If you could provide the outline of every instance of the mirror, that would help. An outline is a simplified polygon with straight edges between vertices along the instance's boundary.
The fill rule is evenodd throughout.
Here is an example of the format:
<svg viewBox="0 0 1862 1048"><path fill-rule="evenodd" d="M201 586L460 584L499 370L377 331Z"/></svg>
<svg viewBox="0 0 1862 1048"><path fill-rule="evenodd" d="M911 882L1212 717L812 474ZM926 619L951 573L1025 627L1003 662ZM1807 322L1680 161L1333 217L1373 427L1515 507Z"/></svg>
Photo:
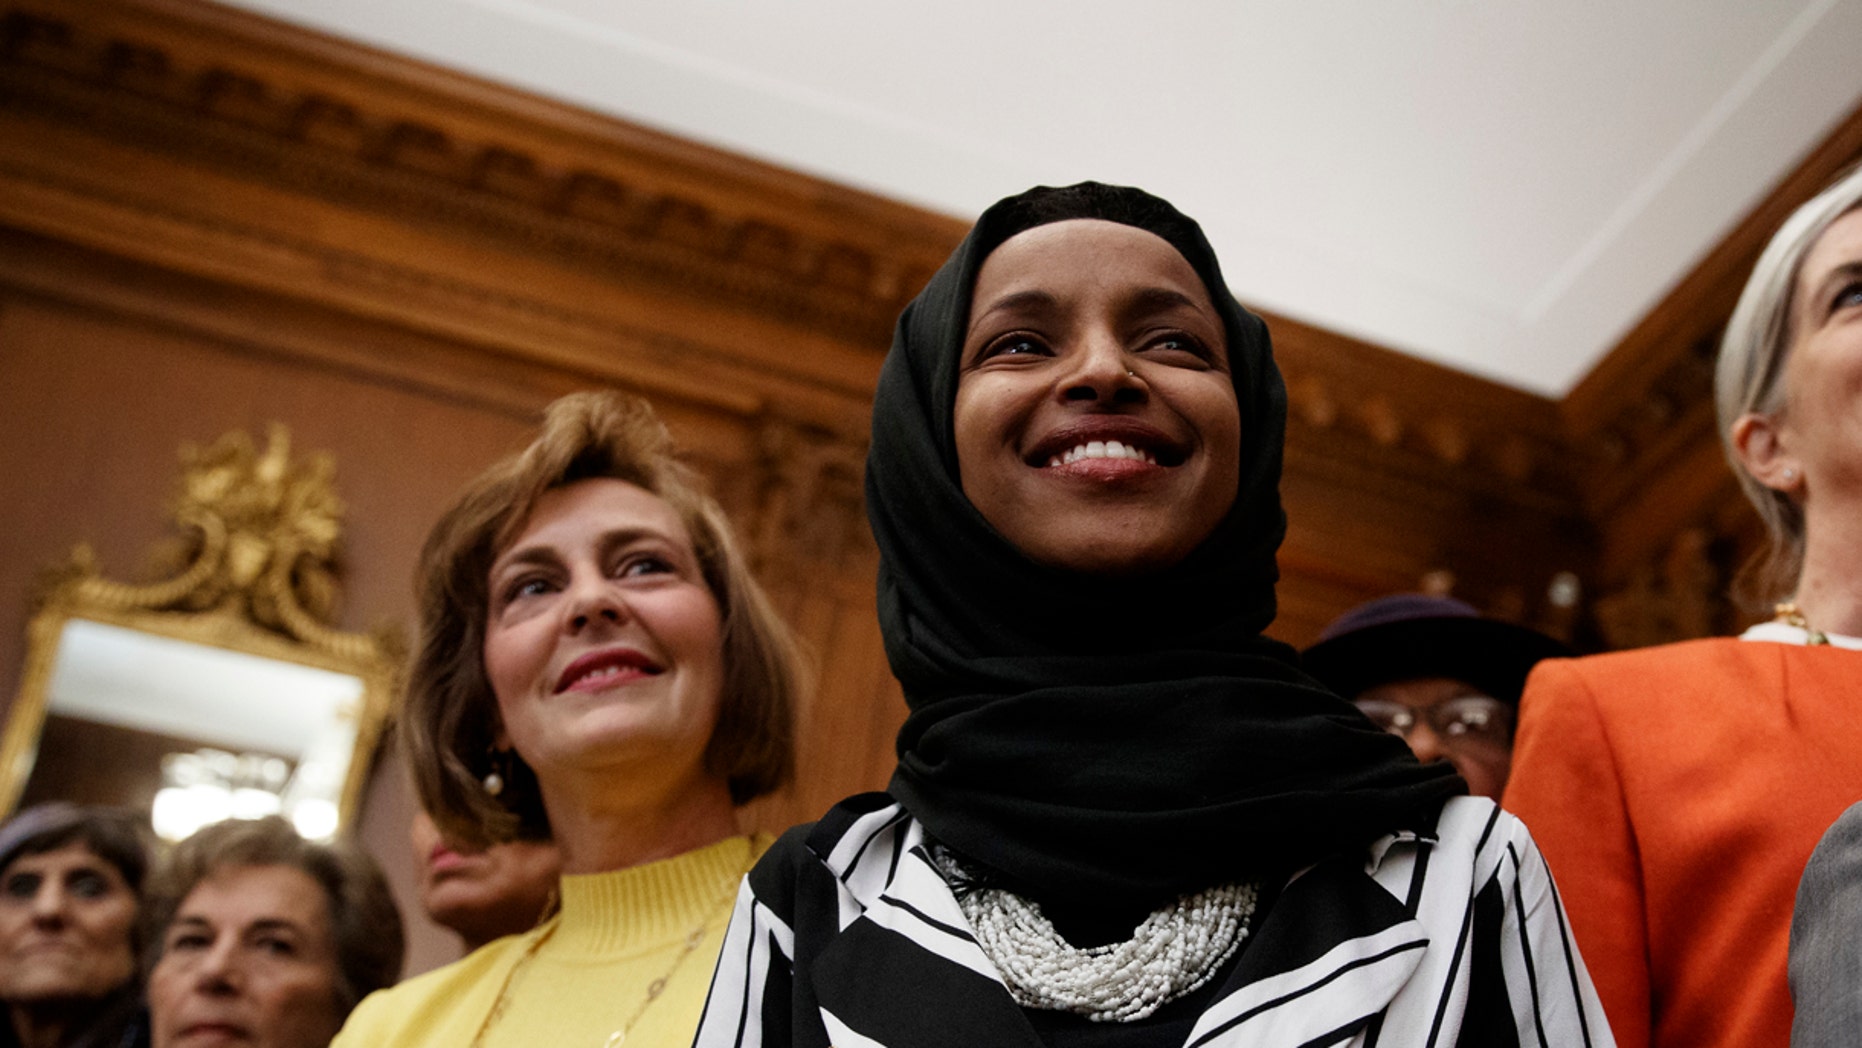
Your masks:
<svg viewBox="0 0 1862 1048"><path fill-rule="evenodd" d="M287 431L276 425L262 454L244 434L229 434L205 449L186 447L175 517L182 533L158 559L169 565L159 582L135 586L105 579L86 545L45 579L31 624L21 688L0 741L0 789L6 810L50 799L128 806L149 812L156 832L172 840L219 818L286 814L307 837L330 837L356 816L401 663L402 646L391 633L354 634L332 628L342 505L332 490L334 466L326 455L292 463Z"/></svg>

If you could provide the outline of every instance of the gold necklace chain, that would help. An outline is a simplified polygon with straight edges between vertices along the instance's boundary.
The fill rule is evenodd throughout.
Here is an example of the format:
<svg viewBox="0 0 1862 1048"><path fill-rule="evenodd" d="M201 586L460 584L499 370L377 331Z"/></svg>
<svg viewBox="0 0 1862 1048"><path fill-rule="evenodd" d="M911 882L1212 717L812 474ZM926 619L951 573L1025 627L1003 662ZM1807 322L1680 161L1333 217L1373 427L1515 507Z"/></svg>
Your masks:
<svg viewBox="0 0 1862 1048"><path fill-rule="evenodd" d="M1806 646L1826 646L1830 644L1828 637L1824 632L1812 628L1795 602L1779 602L1775 607L1775 616L1774 620L1803 630L1806 634Z"/></svg>
<svg viewBox="0 0 1862 1048"><path fill-rule="evenodd" d="M633 1028L651 1005L661 996L669 982L689 956L702 944L713 916L731 902L737 894L739 883L755 863L756 849L752 844L750 859L739 875L731 880L723 897L709 909L701 920L685 938L679 953L664 973L649 983L645 997L624 1025L610 1033L603 1043L603 1048L620 1048ZM561 924L560 918L556 924L544 930L525 948L523 953L507 972L493 1006L472 1041L472 1048L482 1048L489 1032L501 1019L519 982L519 976Z"/></svg>

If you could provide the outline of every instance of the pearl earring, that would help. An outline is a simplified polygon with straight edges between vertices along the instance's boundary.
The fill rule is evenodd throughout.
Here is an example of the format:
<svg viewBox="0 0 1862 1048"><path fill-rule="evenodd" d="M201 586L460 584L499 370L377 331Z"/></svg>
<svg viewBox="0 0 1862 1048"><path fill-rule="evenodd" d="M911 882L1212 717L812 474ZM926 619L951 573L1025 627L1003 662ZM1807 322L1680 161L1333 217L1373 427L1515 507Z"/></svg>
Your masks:
<svg viewBox="0 0 1862 1048"><path fill-rule="evenodd" d="M1797 476L1797 469L1790 467L1783 469L1783 478L1787 483L1795 481Z"/></svg>
<svg viewBox="0 0 1862 1048"><path fill-rule="evenodd" d="M481 781L485 792L490 796L495 798L501 795L505 787L505 779L500 769L508 767L509 751L500 751L494 748L488 750L490 769Z"/></svg>

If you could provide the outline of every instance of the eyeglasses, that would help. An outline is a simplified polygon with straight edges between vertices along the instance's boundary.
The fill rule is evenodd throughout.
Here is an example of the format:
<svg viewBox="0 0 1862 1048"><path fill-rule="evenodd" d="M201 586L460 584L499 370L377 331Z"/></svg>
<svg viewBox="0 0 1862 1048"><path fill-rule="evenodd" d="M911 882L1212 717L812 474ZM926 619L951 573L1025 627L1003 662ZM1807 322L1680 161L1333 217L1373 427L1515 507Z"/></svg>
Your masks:
<svg viewBox="0 0 1862 1048"><path fill-rule="evenodd" d="M1377 727L1406 739L1420 722L1425 721L1444 746L1483 744L1504 747L1510 744L1513 727L1513 711L1502 701L1483 695L1465 695L1418 709L1395 701L1375 699L1356 700L1355 704Z"/></svg>

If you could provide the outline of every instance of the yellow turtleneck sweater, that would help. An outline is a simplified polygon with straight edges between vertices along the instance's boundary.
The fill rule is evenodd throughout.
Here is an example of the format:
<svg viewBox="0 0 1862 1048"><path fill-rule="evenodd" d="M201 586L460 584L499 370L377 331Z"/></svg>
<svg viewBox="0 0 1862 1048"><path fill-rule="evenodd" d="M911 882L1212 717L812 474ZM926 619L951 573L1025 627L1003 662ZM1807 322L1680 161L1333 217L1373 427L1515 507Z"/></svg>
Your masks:
<svg viewBox="0 0 1862 1048"><path fill-rule="evenodd" d="M571 1048L601 1048L624 1029L628 1045L685 1048L693 1038L741 878L771 842L767 836L733 838L669 859L614 872L562 877L560 914L531 932L494 941L457 962L369 996L354 1011L331 1047L426 1046L453 1048L550 1045ZM664 991L648 1003L649 986L665 977Z"/></svg>

